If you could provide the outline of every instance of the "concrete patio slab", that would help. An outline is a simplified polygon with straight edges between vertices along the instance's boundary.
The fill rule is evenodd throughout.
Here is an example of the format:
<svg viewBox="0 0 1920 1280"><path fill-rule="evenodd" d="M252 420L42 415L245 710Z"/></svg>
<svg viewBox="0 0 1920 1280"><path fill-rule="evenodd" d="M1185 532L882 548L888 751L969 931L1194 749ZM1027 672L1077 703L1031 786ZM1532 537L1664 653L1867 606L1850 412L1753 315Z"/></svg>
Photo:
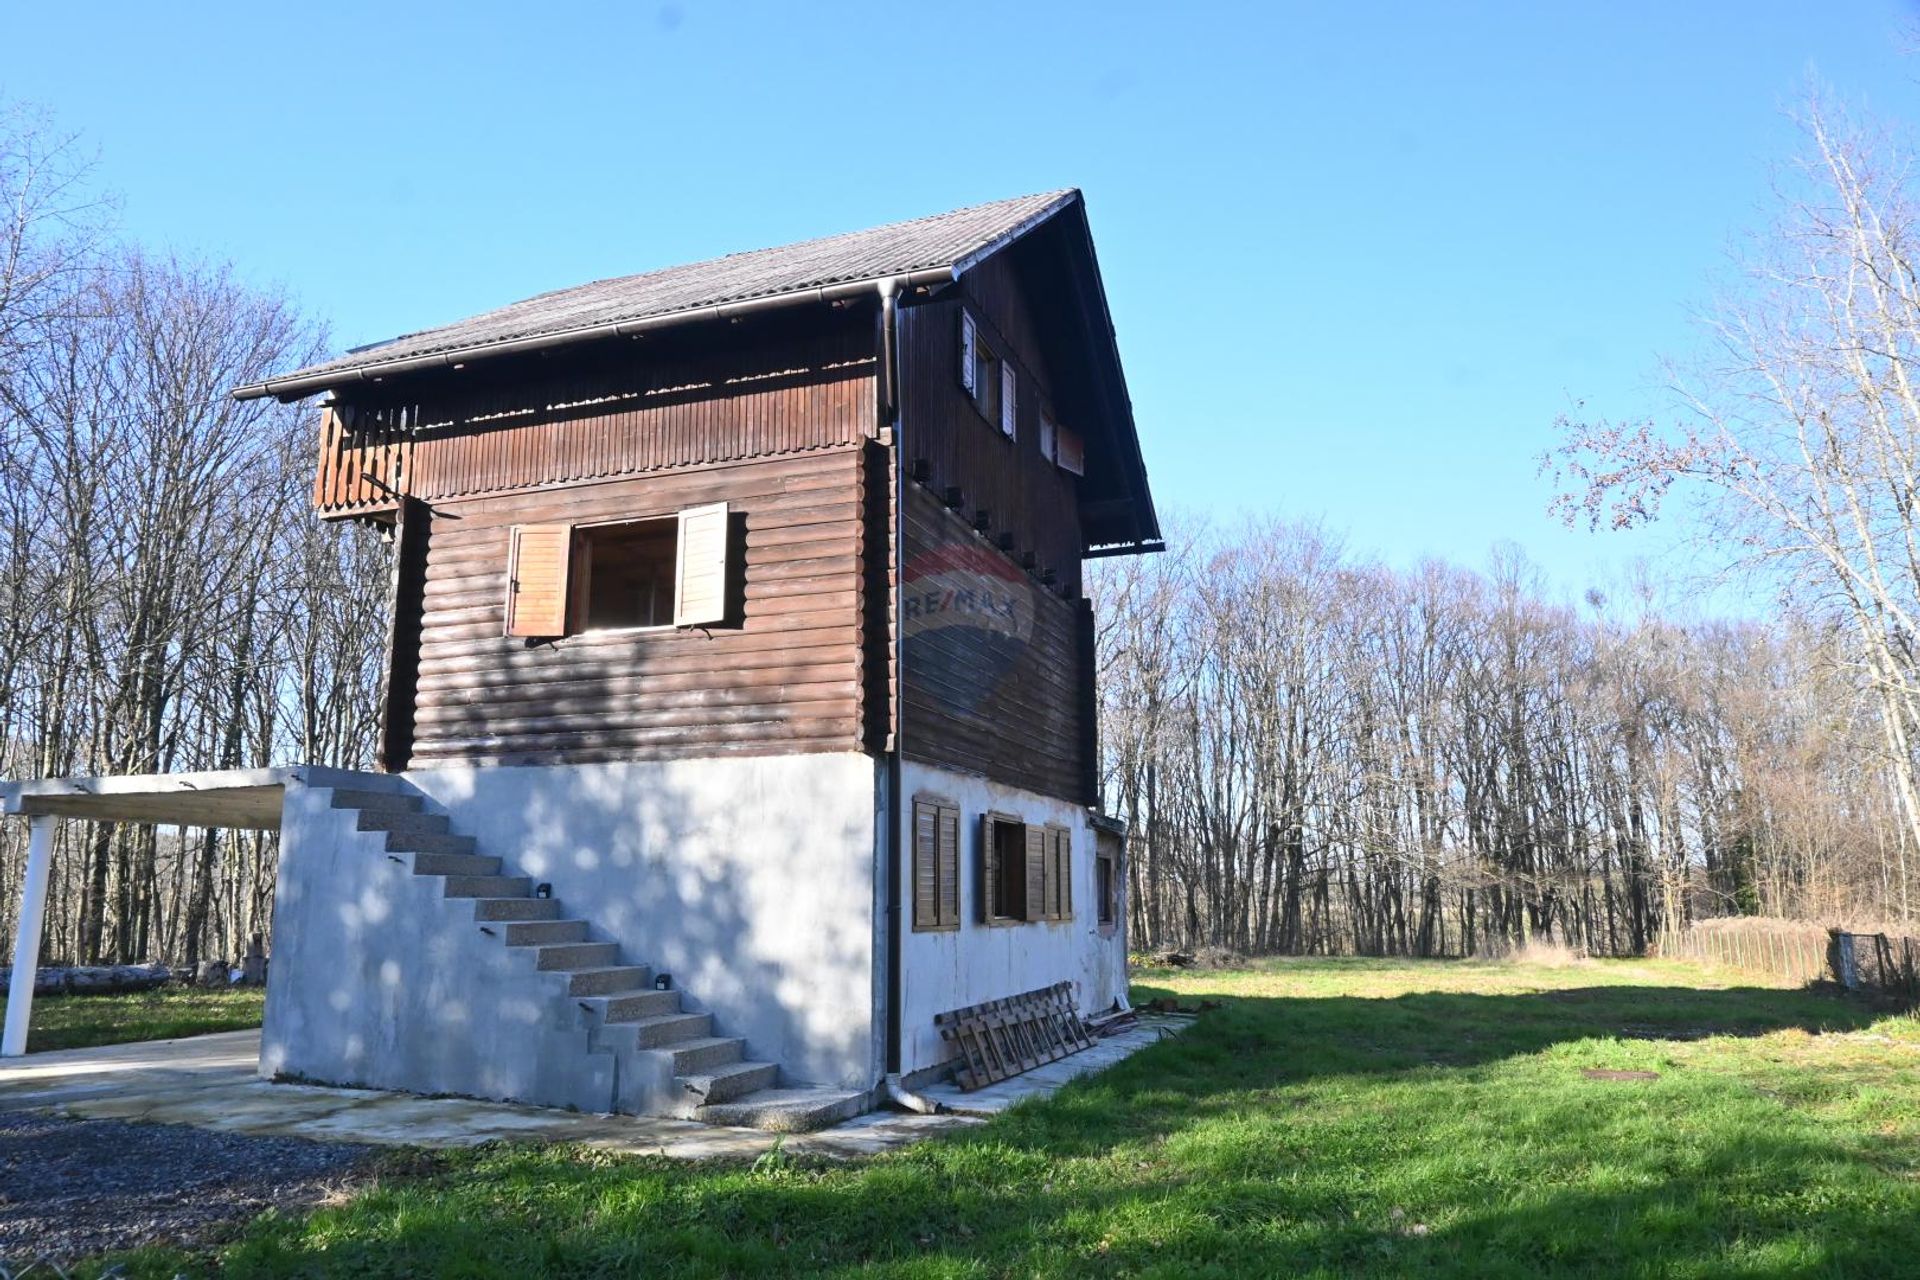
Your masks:
<svg viewBox="0 0 1920 1280"><path fill-rule="evenodd" d="M754 1157L781 1143L786 1151L849 1158L895 1149L944 1131L971 1126L1025 1098L1049 1096L1069 1080L1097 1071L1177 1031L1190 1020L1155 1017L1067 1059L969 1094L948 1084L921 1091L953 1109L950 1114L924 1115L877 1111L811 1134L786 1135L662 1118L585 1114L513 1104L260 1080L257 1074L259 1031L238 1031L175 1040L33 1054L0 1062L0 1111L31 1109L74 1117L185 1125L222 1132L395 1146L466 1147L493 1141L570 1142L618 1152L685 1158Z"/></svg>

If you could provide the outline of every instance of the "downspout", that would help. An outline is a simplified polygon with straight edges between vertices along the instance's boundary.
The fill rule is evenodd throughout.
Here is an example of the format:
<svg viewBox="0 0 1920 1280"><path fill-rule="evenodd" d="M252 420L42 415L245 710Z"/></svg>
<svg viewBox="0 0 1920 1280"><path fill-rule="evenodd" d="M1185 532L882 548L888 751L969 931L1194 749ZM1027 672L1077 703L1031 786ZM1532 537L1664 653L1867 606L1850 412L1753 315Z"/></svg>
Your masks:
<svg viewBox="0 0 1920 1280"><path fill-rule="evenodd" d="M879 389L881 427L888 430L891 454L889 482L890 557L892 585L889 602L890 645L893 669L887 767L887 822L883 879L886 902L886 951L885 1068L888 1097L897 1083L903 1058L902 1047L903 979L901 957L903 938L900 899L905 880L902 865L902 749L904 721L904 643L902 606L905 460L898 400L899 381L897 365L898 280L889 277L876 284L881 306Z"/></svg>

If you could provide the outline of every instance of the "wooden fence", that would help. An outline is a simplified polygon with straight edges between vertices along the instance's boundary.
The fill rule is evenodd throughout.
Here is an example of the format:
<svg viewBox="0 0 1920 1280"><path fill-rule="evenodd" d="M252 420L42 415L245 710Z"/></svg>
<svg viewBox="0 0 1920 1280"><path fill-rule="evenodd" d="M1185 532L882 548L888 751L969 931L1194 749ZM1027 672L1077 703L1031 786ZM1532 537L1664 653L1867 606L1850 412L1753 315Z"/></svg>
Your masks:
<svg viewBox="0 0 1920 1280"><path fill-rule="evenodd" d="M1803 984L1829 981L1853 990L1874 992L1920 1000L1920 939L1883 933L1865 934L1803 922L1755 918L1700 921L1685 929L1663 935L1656 950L1663 957L1696 960Z"/></svg>

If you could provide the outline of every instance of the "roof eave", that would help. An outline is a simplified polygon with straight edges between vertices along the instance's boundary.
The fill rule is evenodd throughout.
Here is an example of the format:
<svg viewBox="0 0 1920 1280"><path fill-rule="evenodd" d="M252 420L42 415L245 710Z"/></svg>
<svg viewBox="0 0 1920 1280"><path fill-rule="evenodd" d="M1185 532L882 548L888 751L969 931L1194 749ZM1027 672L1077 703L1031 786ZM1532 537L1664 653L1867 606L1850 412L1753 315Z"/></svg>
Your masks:
<svg viewBox="0 0 1920 1280"><path fill-rule="evenodd" d="M963 268L959 263L906 272L886 274L832 285L818 286L734 302L707 305L633 319L603 323L282 379L271 379L234 389L230 394L237 402L272 396L286 403L326 390L434 369L460 367L474 361L574 345L605 338L624 337L705 320L727 320L770 310L809 303L831 303L873 292L886 280L903 290L951 283ZM1056 210L1037 216L1036 223Z"/></svg>

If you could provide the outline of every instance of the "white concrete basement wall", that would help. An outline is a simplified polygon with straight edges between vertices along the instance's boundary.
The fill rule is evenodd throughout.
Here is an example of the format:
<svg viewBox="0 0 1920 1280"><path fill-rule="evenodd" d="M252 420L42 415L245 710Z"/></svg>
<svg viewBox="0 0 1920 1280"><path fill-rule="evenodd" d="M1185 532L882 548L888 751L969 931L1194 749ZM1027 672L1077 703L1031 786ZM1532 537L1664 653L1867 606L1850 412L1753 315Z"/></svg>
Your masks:
<svg viewBox="0 0 1920 1280"><path fill-rule="evenodd" d="M884 1009L875 913L876 763L864 754L824 754L532 767L440 768L407 772L404 777L449 814L454 832L477 837L479 852L505 858L504 872L549 883L570 917L590 920L594 939L620 942L624 960L670 973L687 1009L715 1014L715 1034L745 1036L748 1059L780 1063L783 1082L867 1088L877 1081L885 1063L879 1032Z"/></svg>
<svg viewBox="0 0 1920 1280"><path fill-rule="evenodd" d="M1095 835L1085 807L966 774L908 762L902 775L902 819L909 825L915 796L933 796L956 803L960 810L961 929L944 932L913 932L910 875L902 887L902 935L904 946L902 1072L909 1075L935 1067L952 1056L933 1021L937 1013L1070 980L1082 1014L1107 1010L1128 988L1123 932L1103 933L1098 925L1095 895ZM977 901L980 818L987 811L1005 812L1030 824L1056 824L1071 831L1074 919L991 926L980 923ZM910 850L911 832L903 832L904 847Z"/></svg>

